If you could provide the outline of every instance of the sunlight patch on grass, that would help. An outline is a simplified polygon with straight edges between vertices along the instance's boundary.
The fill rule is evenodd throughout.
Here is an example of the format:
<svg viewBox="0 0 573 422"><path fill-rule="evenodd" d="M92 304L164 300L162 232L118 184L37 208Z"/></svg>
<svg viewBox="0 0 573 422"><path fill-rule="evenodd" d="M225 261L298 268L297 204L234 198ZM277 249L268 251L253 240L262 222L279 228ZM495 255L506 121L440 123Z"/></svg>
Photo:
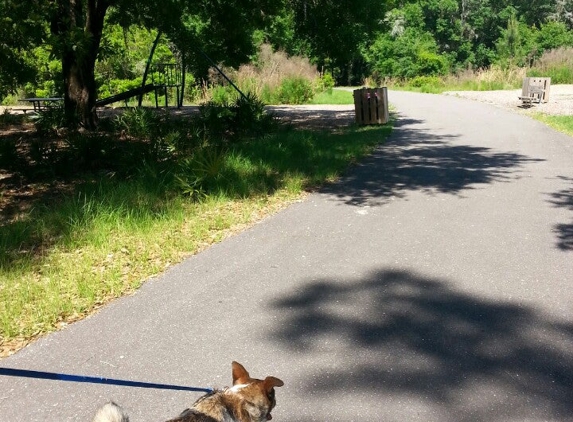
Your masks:
<svg viewBox="0 0 573 422"><path fill-rule="evenodd" d="M351 91L334 88L332 89L318 94L311 100L310 104L343 105L350 104L354 104L353 94Z"/></svg>

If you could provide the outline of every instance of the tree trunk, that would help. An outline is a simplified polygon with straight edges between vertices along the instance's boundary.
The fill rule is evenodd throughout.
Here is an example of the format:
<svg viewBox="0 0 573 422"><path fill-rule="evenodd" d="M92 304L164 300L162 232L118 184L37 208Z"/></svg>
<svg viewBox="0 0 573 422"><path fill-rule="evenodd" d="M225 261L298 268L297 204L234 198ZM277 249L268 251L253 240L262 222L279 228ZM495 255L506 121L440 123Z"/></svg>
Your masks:
<svg viewBox="0 0 573 422"><path fill-rule="evenodd" d="M66 119L69 125L74 125L79 124L88 129L94 129L97 125L97 117L95 105L97 93L94 74L95 58L92 53L81 58L81 59L73 52L69 52L62 60L65 87L64 104Z"/></svg>
<svg viewBox="0 0 573 422"><path fill-rule="evenodd" d="M95 64L101 40L105 15L109 6L108 0L87 0L84 5L84 0L59 0L55 26L52 27L52 32L63 38L62 63L62 68L64 80L64 107L66 119L69 126L80 125L88 129L94 129L97 125L97 116L95 104L97 93L95 79ZM70 37L82 30L83 36L79 41Z"/></svg>

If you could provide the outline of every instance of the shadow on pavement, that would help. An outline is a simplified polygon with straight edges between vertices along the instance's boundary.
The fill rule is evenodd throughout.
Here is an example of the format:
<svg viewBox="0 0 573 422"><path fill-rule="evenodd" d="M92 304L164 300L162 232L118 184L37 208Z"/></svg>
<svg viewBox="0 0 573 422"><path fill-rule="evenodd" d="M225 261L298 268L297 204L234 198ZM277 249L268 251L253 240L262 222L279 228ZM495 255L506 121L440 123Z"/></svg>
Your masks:
<svg viewBox="0 0 573 422"><path fill-rule="evenodd" d="M404 197L408 191L419 190L430 194L438 192L456 194L464 190L471 189L476 185L510 180L517 177L519 168L528 163L543 161L516 153L495 151L489 148L454 143L463 140L457 134L438 134L424 129L424 120L402 119L398 117L393 133L386 144L378 148L372 156L364 162L339 184L335 184L325 188L324 192L334 195L348 204L359 205L367 204L374 205L383 203L392 197Z"/></svg>
<svg viewBox="0 0 573 422"><path fill-rule="evenodd" d="M573 222L569 224L559 224L555 225L554 229L557 233L558 238L557 247L562 250L573 250ZM563 207L569 210L573 211L573 187L562 190L555 193L551 194L552 199L550 201L555 207ZM573 179L563 177L562 179L573 183Z"/></svg>
<svg viewBox="0 0 573 422"><path fill-rule="evenodd" d="M285 313L284 323L271 336L297 353L319 356L316 373L304 380L302 386L309 393L331 395L349 392L390 396L388 406L406 406L409 399L422 401L448 415L447 420L471 421L544 420L570 420L573 410L573 324L554 321L530 308L510 303L492 301L457 290L446 280L428 278L412 272L383 270L357 281L317 280L291 296L276 301L271 306Z"/></svg>

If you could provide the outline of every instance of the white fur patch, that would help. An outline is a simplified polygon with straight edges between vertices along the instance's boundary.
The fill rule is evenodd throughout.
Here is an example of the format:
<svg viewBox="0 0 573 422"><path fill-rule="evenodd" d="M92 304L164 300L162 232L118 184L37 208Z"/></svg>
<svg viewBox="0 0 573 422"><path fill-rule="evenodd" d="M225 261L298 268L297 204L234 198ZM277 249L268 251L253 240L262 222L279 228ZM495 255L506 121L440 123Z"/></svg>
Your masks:
<svg viewBox="0 0 573 422"><path fill-rule="evenodd" d="M233 392L237 392L243 388L247 387L249 385L247 384L238 384L228 389Z"/></svg>

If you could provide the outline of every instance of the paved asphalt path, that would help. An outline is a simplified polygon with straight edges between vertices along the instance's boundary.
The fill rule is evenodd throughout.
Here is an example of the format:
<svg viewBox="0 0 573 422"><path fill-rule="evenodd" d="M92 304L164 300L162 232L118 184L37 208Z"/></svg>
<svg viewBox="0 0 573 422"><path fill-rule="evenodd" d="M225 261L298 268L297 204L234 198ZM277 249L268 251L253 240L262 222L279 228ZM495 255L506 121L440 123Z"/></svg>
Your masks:
<svg viewBox="0 0 573 422"><path fill-rule="evenodd" d="M573 421L573 139L528 118L487 105L453 97L391 92L390 99L398 111L397 126L390 140L369 159L354 168L339 182L247 230L170 269L167 273L146 283L135 295L118 300L94 316L39 341L0 364L8 367L196 386L225 386L231 382L231 360L241 361L254 376L276 375L286 382L278 391L274 420L290 422L317 421ZM98 406L112 398L127 408L133 422L161 421L176 415L200 394L0 377L0 422L51 421L89 421Z"/></svg>

